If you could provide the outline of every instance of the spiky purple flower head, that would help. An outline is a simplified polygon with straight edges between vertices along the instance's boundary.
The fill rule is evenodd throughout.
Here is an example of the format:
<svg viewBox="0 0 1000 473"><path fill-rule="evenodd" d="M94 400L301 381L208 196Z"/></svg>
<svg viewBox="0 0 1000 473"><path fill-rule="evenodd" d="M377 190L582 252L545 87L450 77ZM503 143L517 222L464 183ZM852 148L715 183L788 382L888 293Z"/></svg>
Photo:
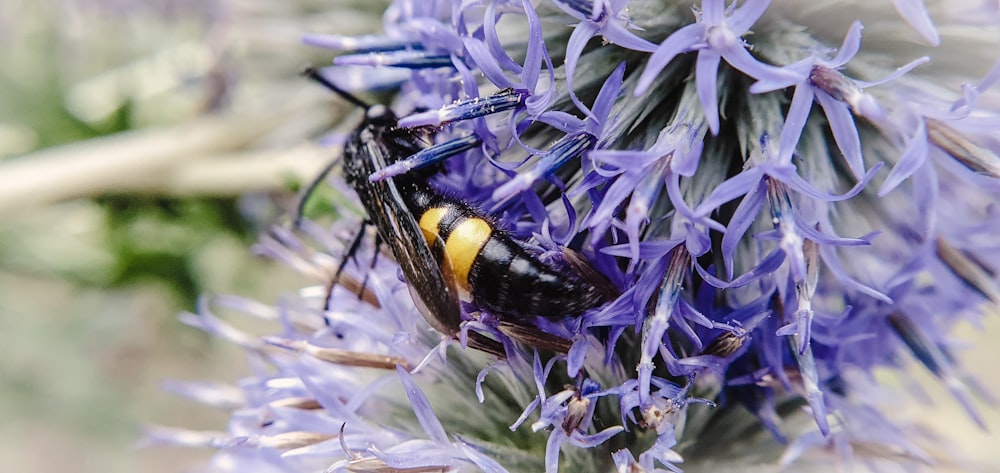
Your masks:
<svg viewBox="0 0 1000 473"><path fill-rule="evenodd" d="M507 350L501 361L463 347L466 331L456 339L430 331L397 275L397 266L363 244L340 273L336 269L347 254L351 225L341 220L330 229L306 222L301 237L277 230L258 247L321 281L272 307L230 297L212 304L280 323L280 336L250 337L212 315L209 306L187 321L245 347L258 363L259 373L245 380L229 432L212 436L154 430L154 437L221 448L215 467L227 471L651 471L725 457L739 464L740 444L761 430L788 446L782 463L818 447L835 449L840 459L924 463L933 458L881 411L874 371L915 359L940 379L978 422L972 398L978 388L950 356L949 329L958 322L979 320L987 305L1000 303L997 279L1000 224L1000 110L989 89L1000 76L997 61L994 40L998 11L940 4L934 15L939 24L967 28L937 29L921 1L882 3L813 2L807 9L789 2L705 0L694 5L660 0L492 1L397 1L385 12L383 34L359 38L310 35L309 44L345 51L323 74L345 89L400 87L394 106L403 126L438 126L437 144L370 178L378 180L430 165L444 168L431 182L439 192L468 201L555 265L567 246L581 253L622 295L568 320L533 319L534 326L573 343L567 353L548 353L507 339L500 319L467 303L465 329L493 334ZM205 389L181 388L201 401L214 402Z"/></svg>

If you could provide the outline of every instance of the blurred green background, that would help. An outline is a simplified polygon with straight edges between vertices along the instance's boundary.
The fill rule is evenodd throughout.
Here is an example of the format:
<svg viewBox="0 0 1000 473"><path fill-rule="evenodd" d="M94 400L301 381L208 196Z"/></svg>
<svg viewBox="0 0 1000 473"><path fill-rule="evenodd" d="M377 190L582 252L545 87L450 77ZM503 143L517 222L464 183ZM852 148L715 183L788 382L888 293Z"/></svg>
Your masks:
<svg viewBox="0 0 1000 473"><path fill-rule="evenodd" d="M284 222L295 199L294 184L310 178L332 155L315 140L347 110L296 74L304 63L325 64L329 54L300 45L303 32L358 34L377 30L382 2L217 0L17 1L0 2L0 224L0 450L3 471L172 472L196 469L212 452L162 447L135 449L144 423L203 429L224 429L226 415L174 397L160 388L165 379L235 382L247 369L238 350L177 322L177 313L193 309L200 293L235 293L267 302L309 283L287 269L253 257L249 248L263 227ZM900 413L940 429L969 455L976 472L995 464L997 436L978 431L936 385L927 389L935 404L907 404ZM993 361L1000 353L998 317L991 317L986 331L966 326L958 336L978 348L962 353L971 371L997 390L1000 386ZM992 428L1000 425L996 410L986 410ZM934 384L914 366L911 370L927 387Z"/></svg>
<svg viewBox="0 0 1000 473"><path fill-rule="evenodd" d="M187 471L203 463L211 451L160 447L136 449L144 424L223 430L228 416L171 395L160 387L168 379L234 382L247 370L240 351L177 322L179 312L193 310L200 293L235 293L269 302L310 282L288 269L253 256L250 247L263 227L287 222L287 209L295 203L295 184L311 178L334 154L316 141L345 111L325 92L297 76L303 65L328 63L329 53L301 46L300 36L307 32L358 34L377 28L382 3L298 1L99 0L31 1L0 1L0 227L0 443L0 471L152 472Z"/></svg>

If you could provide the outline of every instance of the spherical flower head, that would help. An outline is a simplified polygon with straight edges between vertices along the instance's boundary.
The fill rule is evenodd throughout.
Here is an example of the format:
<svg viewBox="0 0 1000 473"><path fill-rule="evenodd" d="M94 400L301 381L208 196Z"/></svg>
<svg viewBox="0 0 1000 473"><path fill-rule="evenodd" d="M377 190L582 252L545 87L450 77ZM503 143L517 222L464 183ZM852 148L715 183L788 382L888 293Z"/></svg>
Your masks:
<svg viewBox="0 0 1000 473"><path fill-rule="evenodd" d="M237 298L216 298L185 321L246 348L258 369L226 403L205 386L181 386L177 391L233 411L229 432L212 434L153 429L152 439L220 448L214 466L224 471L673 471L705 461L792 463L810 451L833 451L842 462L925 464L934 460L917 435L895 426L873 372L915 359L941 381L976 420L976 384L949 353L951 326L982 317L987 305L1000 303L996 236L1000 230L999 111L990 94L1000 69L976 71L974 65L998 63L993 47L971 48L937 29L920 1L893 2L914 41L865 50L861 42L865 21L895 14L886 1L849 9L838 2L819 1L808 12L767 0L680 2L661 0L542 1L398 1L385 12L384 32L361 38L309 35L308 44L344 51L320 75L342 93L398 85L393 130L420 148L355 182L355 191L371 183L417 182L441 199L452 199L518 242L537 262L574 281L588 281L610 294L574 316L513 316L464 297L459 329L437 324L418 282L402 280L397 262L383 256L371 241L356 244L357 223L343 219L327 227L306 220L296 232L275 228L257 249L318 281L273 307ZM220 308L275 322L281 334L256 338L213 315ZM963 59L944 72L926 59L936 44ZM748 443L785 445L785 453L739 458ZM447 261L421 268L447 281L455 266ZM937 21L958 27L974 17L957 11ZM344 180L332 178L331 186L350 195ZM522 298L538 297L538 288L526 284ZM393 202L404 197L385 192L374 198ZM358 67L366 68L367 83L356 82ZM996 42L986 30L975 41ZM884 32L870 27L876 45ZM421 219L397 209L397 218Z"/></svg>

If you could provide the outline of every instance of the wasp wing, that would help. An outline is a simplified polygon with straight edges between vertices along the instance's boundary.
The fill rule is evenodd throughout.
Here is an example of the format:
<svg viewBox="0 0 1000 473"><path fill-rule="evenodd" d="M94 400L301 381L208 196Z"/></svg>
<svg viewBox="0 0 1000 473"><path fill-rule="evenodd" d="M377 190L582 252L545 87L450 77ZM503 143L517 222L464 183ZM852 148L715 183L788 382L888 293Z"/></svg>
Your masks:
<svg viewBox="0 0 1000 473"><path fill-rule="evenodd" d="M373 222L399 264L413 296L424 317L433 328L446 335L456 336L460 330L461 312L457 294L450 288L440 270L431 250L425 241L417 221L406 207L400 191L393 179L375 182L369 182L367 176L395 160L385 143L377 140L360 140L355 142L359 149L349 150L356 153L349 161L351 168L346 171L349 177L355 177L353 185Z"/></svg>

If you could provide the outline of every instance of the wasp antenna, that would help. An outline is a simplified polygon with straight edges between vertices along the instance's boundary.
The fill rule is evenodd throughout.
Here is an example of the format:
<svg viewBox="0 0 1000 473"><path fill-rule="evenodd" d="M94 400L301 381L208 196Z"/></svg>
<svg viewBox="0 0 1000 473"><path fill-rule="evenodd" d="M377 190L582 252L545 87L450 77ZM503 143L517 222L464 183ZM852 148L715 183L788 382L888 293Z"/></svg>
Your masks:
<svg viewBox="0 0 1000 473"><path fill-rule="evenodd" d="M304 215L307 202L311 196L333 169L339 160L332 158L324 167L317 176L313 178L303 191L299 200L296 206L295 218L293 224L294 228L300 228Z"/></svg>
<svg viewBox="0 0 1000 473"><path fill-rule="evenodd" d="M318 69L312 66L308 66L302 71L301 75L318 83L355 105L363 109L367 110L372 106L334 84L320 73Z"/></svg>

